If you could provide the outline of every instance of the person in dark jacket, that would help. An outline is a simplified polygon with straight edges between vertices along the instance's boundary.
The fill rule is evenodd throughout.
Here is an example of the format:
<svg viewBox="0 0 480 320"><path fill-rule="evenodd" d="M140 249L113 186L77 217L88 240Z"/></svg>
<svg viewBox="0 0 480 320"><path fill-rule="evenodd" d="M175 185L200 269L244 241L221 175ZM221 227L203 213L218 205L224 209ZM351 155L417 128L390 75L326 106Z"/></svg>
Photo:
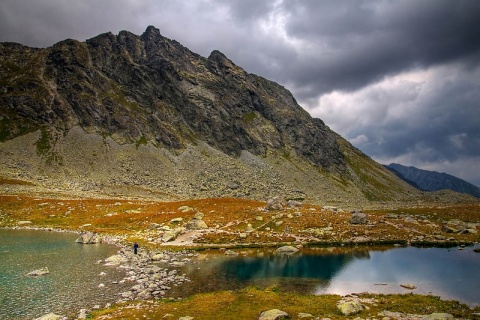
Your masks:
<svg viewBox="0 0 480 320"><path fill-rule="evenodd" d="M134 249L134 254L137 254L138 248L139 246L137 242L135 242L133 247Z"/></svg>

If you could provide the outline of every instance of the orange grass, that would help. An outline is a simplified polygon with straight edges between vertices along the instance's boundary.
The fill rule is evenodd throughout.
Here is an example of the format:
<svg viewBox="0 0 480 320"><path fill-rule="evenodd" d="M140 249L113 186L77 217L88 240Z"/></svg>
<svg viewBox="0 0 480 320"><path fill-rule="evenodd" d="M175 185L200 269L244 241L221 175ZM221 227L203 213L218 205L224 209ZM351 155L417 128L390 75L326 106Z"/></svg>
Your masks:
<svg viewBox="0 0 480 320"><path fill-rule="evenodd" d="M0 199L0 226L16 226L20 220L28 220L36 227L83 230L119 235L127 235L130 241L138 240L146 244L148 238L159 238L161 231L148 229L151 223L173 226L169 222L174 218L183 218L181 225L190 220L198 210L203 213L206 224L213 229L194 241L199 245L210 244L258 244L299 242L324 242L328 243L347 242L363 238L373 242L385 242L399 240L409 241L417 237L441 234L441 224L444 220L453 219L480 223L480 206L476 204L400 209L384 211L369 211L369 225L352 225L348 222L351 214L347 212L338 212L322 211L321 207L306 204L299 208L289 208L278 211L266 211L264 202L244 199L228 198L215 198L168 202L147 200L103 199L59 199L22 196L12 196L2 195ZM478 234L443 234L450 239L471 242L480 240ZM415 221L411 222L406 219L388 219L384 216L389 213L414 216ZM188 212L182 212L177 209L182 206L189 206L195 210ZM242 237L240 233L245 233L248 224L252 225L254 231ZM315 229L332 228L328 233L314 233Z"/></svg>

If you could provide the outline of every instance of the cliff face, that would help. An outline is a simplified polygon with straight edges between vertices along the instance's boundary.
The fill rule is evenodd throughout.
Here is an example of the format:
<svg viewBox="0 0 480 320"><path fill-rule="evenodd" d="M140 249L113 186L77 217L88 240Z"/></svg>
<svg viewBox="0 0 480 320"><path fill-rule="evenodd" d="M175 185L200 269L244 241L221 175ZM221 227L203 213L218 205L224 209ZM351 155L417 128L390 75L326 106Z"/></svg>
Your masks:
<svg viewBox="0 0 480 320"><path fill-rule="evenodd" d="M267 148L281 149L287 152L294 151L319 166L329 168L335 165L342 169L344 162L334 136L322 122L311 118L296 102L292 95L284 88L275 83L254 75L248 74L217 51L213 51L208 59L200 57L178 43L162 36L157 28L149 27L141 37L124 31L117 36L110 33L100 35L83 43L73 40L65 40L47 49L34 49L6 44L2 45L2 59L6 64L0 73L6 88L0 97L5 125L2 140L14 138L25 130L38 128L46 124L62 130L68 130L77 124L88 132L114 137L119 143L133 143L143 138L158 146L176 150L184 148L186 144L201 140L228 154L238 156L243 149L257 155L265 154ZM18 80L18 74L27 72L24 79ZM18 129L18 122L24 125Z"/></svg>
<svg viewBox="0 0 480 320"><path fill-rule="evenodd" d="M140 37L124 30L117 35L106 33L83 42L65 40L43 50L10 43L0 43L0 149L6 157L2 163L4 175L27 175L23 178L34 179L40 173L52 177L85 182L96 185L140 184L144 187L184 196L211 196L216 184L227 186L227 195L253 196L301 189L302 195L319 194L320 190L338 192L333 198L343 194L353 194L355 198L369 197L385 199L414 190L355 149L329 129L321 120L313 118L299 106L290 92L276 83L246 72L218 51L213 51L207 59L197 55L173 40L163 37L158 29L150 26ZM188 155L188 150L199 152L184 169L201 181L186 182L181 178L179 161ZM373 178L364 179L358 158L376 168ZM155 178L137 177L142 170L155 173L162 168ZM28 145L22 156L17 149L19 143ZM126 158L136 160L128 164L123 163ZM106 165L102 168L99 161Z"/></svg>

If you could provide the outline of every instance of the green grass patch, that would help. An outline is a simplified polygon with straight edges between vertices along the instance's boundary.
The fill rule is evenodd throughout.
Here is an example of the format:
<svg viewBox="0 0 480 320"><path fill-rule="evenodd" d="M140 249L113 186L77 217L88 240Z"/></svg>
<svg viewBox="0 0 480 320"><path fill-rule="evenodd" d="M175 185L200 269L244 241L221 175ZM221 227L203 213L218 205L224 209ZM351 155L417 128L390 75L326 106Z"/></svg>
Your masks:
<svg viewBox="0 0 480 320"><path fill-rule="evenodd" d="M244 114L243 113L242 119L243 117L243 121L247 123L251 123L256 117L257 119L257 115L256 112L249 112Z"/></svg>
<svg viewBox="0 0 480 320"><path fill-rule="evenodd" d="M147 136L141 136L139 140L136 141L136 147L137 151L139 147L141 145L147 145L148 141L146 137Z"/></svg>

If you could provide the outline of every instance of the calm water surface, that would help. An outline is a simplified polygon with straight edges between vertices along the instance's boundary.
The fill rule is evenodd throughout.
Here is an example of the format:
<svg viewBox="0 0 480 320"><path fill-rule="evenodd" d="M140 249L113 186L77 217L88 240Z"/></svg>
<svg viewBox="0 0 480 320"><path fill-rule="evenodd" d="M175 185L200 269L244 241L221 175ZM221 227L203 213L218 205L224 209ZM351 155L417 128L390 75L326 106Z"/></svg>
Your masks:
<svg viewBox="0 0 480 320"><path fill-rule="evenodd" d="M106 267L96 262L116 253L118 248L112 245L103 244L83 245L74 242L79 235L44 231L14 230L6 230L0 229L0 319L31 319L51 312L64 315L75 316L81 308L91 308L96 305L104 307L106 303L112 303L116 300L120 287L110 282L122 280L126 273L113 267ZM24 276L29 272L47 266L50 272L47 276L33 278ZM100 283L104 283L106 288L98 288ZM105 272L108 276L100 276L100 272Z"/></svg>
<svg viewBox="0 0 480 320"><path fill-rule="evenodd" d="M367 248L348 249L336 248L317 250L307 250L289 256L276 254L272 251L244 251L242 255L233 258L211 253L204 253L199 256L200 262L187 268L186 273L193 280L191 288L181 288L189 293L216 290L235 290L246 286L273 287L291 291L320 294L346 294L363 292L382 293L408 293L412 291L400 287L400 284L414 284L417 288L413 293L430 294L447 299L459 300L472 306L480 305L480 254L473 251L477 246L459 250L455 248L418 248L414 247L394 248L387 250L374 250Z"/></svg>

